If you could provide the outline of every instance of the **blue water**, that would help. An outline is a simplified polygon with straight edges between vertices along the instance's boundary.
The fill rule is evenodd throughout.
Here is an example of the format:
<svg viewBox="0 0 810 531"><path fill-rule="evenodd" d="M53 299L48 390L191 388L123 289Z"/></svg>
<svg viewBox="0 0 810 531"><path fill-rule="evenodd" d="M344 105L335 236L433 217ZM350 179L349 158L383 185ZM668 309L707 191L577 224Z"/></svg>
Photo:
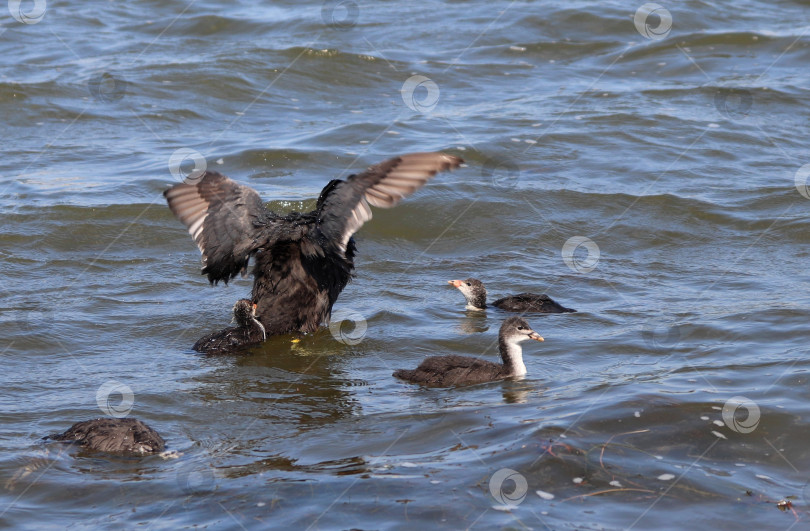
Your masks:
<svg viewBox="0 0 810 531"><path fill-rule="evenodd" d="M104 2L24 2L21 10L0 13L0 109L4 150L0 163L0 360L0 528L305 528L764 529L804 529L810 518L808 346L808 133L810 13L800 1L774 6L757 0L718 6L692 1L649 7L627 2L433 2L412 4L350 2L338 3L150 2L133 5ZM233 302L249 293L250 279L212 288L199 273L199 251L166 206L161 193L200 163L255 188L276 212L311 209L322 186L396 154L436 149L463 156L467 166L439 177L395 209L377 212L358 234L357 276L339 298L334 311L349 320L295 342L276 337L246 356L203 357L189 349L197 338L227 325ZM425 389L392 379L393 369L415 367L426 355L452 353L495 359L502 312L465 313L463 297L445 281L472 276L484 280L492 298L527 291L547 293L577 314L526 316L547 341L523 346L528 378L459 389ZM167 439L169 454L139 458L116 457L45 442L40 437L109 412L111 406L147 422ZM111 385L123 393L108 400L98 391Z"/></svg>

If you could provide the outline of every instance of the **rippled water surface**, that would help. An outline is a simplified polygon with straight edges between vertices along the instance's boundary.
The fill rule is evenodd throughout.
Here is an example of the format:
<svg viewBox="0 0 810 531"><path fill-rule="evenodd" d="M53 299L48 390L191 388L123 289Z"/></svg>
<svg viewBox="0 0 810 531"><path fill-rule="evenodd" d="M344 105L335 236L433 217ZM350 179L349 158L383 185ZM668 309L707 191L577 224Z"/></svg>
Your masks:
<svg viewBox="0 0 810 531"><path fill-rule="evenodd" d="M3 148L0 164L0 359L0 528L270 528L797 529L810 527L809 307L808 134L810 11L806 2L669 3L643 8L641 2L283 2L264 7L247 2L11 2L0 14L0 108ZM250 291L249 279L211 288L199 273L199 252L160 194L200 162L257 189L276 212L311 208L323 184L400 152L443 150L464 157L467 166L437 178L394 210L378 211L358 234L357 274L334 308L358 322L339 329L362 340L338 342L327 327L297 343L275 337L246 356L202 357L189 348L199 336L227 325L233 302ZM524 346L527 379L456 389L424 389L392 379L393 369L416 366L427 354L457 353L494 360L501 312L466 313L461 295L445 281L470 276L484 279L492 296L529 291L548 294L579 313L526 316L547 341ZM132 414L156 428L168 442L170 457L120 458L42 442L41 437L102 414L96 394L110 381L125 391L100 405L127 410L126 390L132 390Z"/></svg>

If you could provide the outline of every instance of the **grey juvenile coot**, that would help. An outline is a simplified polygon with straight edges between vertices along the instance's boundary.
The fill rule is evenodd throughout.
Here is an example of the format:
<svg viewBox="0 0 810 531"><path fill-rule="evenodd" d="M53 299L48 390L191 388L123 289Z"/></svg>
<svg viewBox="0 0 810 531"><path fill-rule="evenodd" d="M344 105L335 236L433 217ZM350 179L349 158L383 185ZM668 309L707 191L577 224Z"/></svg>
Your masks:
<svg viewBox="0 0 810 531"><path fill-rule="evenodd" d="M469 357L456 355L435 356L426 358L415 370L398 370L393 373L395 377L415 383L438 387L445 387L476 384L526 375L526 369L522 357L522 350L519 343L528 339L543 341L542 337L532 329L524 319L517 317L510 317L503 322L499 332L499 351L504 363L500 364Z"/></svg>
<svg viewBox="0 0 810 531"><path fill-rule="evenodd" d="M136 454L140 455L164 451L165 442L156 431L139 420L134 418L98 418L76 423L63 433L51 435L45 439L78 443L86 448L98 451L113 453Z"/></svg>
<svg viewBox="0 0 810 531"><path fill-rule="evenodd" d="M268 335L296 332L312 332L329 319L333 304L350 279L354 266L355 245L352 235L373 216L370 207L390 208L421 187L438 172L457 168L463 161L458 157L442 153L414 153L393 158L343 180L333 180L322 189L315 211L307 213L293 212L283 216L267 210L257 192L216 172L206 171L195 184L179 183L163 193L171 210L187 228L202 253L203 271L211 283L226 282L246 270L250 257L255 254L254 281L252 298L258 305L256 312Z"/></svg>
<svg viewBox="0 0 810 531"><path fill-rule="evenodd" d="M266 335L264 327L257 319L255 314L256 304L247 299L239 299L233 307L233 319L237 326L227 328L204 337L197 341L193 346L194 350L207 353L225 353L246 346L260 343L266 339Z"/></svg>
<svg viewBox="0 0 810 531"><path fill-rule="evenodd" d="M565 313L576 312L576 310L564 307L545 294L522 293L514 296L509 296L496 300L492 305L503 310L517 312L558 313ZM470 310L485 310L487 293L482 281L474 278L469 278L465 280L451 280L447 282L458 288L467 300L466 308Z"/></svg>

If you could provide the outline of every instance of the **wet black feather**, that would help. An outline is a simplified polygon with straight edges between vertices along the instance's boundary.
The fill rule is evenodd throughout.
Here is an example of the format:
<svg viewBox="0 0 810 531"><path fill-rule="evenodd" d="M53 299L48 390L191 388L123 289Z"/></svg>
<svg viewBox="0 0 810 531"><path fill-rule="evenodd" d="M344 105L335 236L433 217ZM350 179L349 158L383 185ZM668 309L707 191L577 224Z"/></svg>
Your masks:
<svg viewBox="0 0 810 531"><path fill-rule="evenodd" d="M453 169L463 162L460 158L442 153L413 153L385 161L345 180L332 180L322 189L315 211L281 216L267 210L256 192L216 172L206 172L197 182L177 184L164 193L171 210L186 226L202 252L203 272L212 283L226 282L245 270L251 257L255 255L254 280L252 299L259 304L256 313L269 335L297 332L311 332L330 319L333 304L352 277L356 248L352 236L371 216L370 206L390 208L422 186L439 171Z"/></svg>
<svg viewBox="0 0 810 531"><path fill-rule="evenodd" d="M156 431L139 420L134 418L98 418L76 423L63 433L47 436L46 439L76 443L86 448L98 451L113 453L134 454L140 455L164 451L165 441Z"/></svg>
<svg viewBox="0 0 810 531"><path fill-rule="evenodd" d="M520 312L561 313L572 313L577 311L573 309L564 307L545 294L540 295L529 293L523 293L517 295L505 297L497 300L492 304L493 306L507 311Z"/></svg>
<svg viewBox="0 0 810 531"><path fill-rule="evenodd" d="M427 357L415 370L398 370L393 373L394 377L428 386L443 387L450 387L460 385L469 385L494 381L507 378L511 375L509 369L503 365L470 357L457 355Z"/></svg>

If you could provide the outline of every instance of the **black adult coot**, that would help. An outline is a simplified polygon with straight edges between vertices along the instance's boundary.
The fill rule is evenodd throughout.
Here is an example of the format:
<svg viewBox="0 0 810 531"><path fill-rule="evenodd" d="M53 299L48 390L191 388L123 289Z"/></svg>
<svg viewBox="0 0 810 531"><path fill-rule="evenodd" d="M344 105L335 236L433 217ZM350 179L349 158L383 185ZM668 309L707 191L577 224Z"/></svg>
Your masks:
<svg viewBox="0 0 810 531"><path fill-rule="evenodd" d="M113 453L136 454L140 455L164 451L165 442L156 431L139 420L134 418L98 418L76 423L63 433L48 436L47 439L72 442L79 444L86 448L98 451Z"/></svg>
<svg viewBox="0 0 810 531"><path fill-rule="evenodd" d="M393 158L343 180L332 180L322 190L314 211L306 213L293 212L283 216L267 210L257 192L216 172L206 171L196 183L177 184L163 193L171 210L187 228L202 253L202 271L212 284L227 282L239 273L245 274L250 257L255 254L254 281L251 299L258 303L256 313L268 335L296 332L310 333L329 320L332 307L352 275L356 248L352 235L373 216L370 207L390 208L421 187L438 172L457 168L463 161L458 157L442 153L414 153Z"/></svg>
<svg viewBox="0 0 810 531"><path fill-rule="evenodd" d="M492 306L508 311L521 312L556 313L565 313L576 312L576 310L564 307L545 294L522 293L517 295L504 297L495 301ZM465 280L451 280L447 282L458 288L467 300L466 308L470 310L485 310L487 293L482 281L474 278L469 278Z"/></svg>
<svg viewBox="0 0 810 531"><path fill-rule="evenodd" d="M266 338L265 328L257 319L255 314L256 304L247 299L239 299L233 307L233 319L237 326L227 328L204 337L197 341L192 347L195 351L210 353L224 353L242 347L263 342Z"/></svg>
<svg viewBox="0 0 810 531"><path fill-rule="evenodd" d="M499 351L504 363L500 364L469 357L456 355L435 356L426 358L415 370L398 370L393 373L395 377L415 383L438 387L446 387L476 384L523 376L527 373L523 362L520 342L530 339L544 341L543 337L533 330L525 320L519 317L510 317L503 322L499 332Z"/></svg>

